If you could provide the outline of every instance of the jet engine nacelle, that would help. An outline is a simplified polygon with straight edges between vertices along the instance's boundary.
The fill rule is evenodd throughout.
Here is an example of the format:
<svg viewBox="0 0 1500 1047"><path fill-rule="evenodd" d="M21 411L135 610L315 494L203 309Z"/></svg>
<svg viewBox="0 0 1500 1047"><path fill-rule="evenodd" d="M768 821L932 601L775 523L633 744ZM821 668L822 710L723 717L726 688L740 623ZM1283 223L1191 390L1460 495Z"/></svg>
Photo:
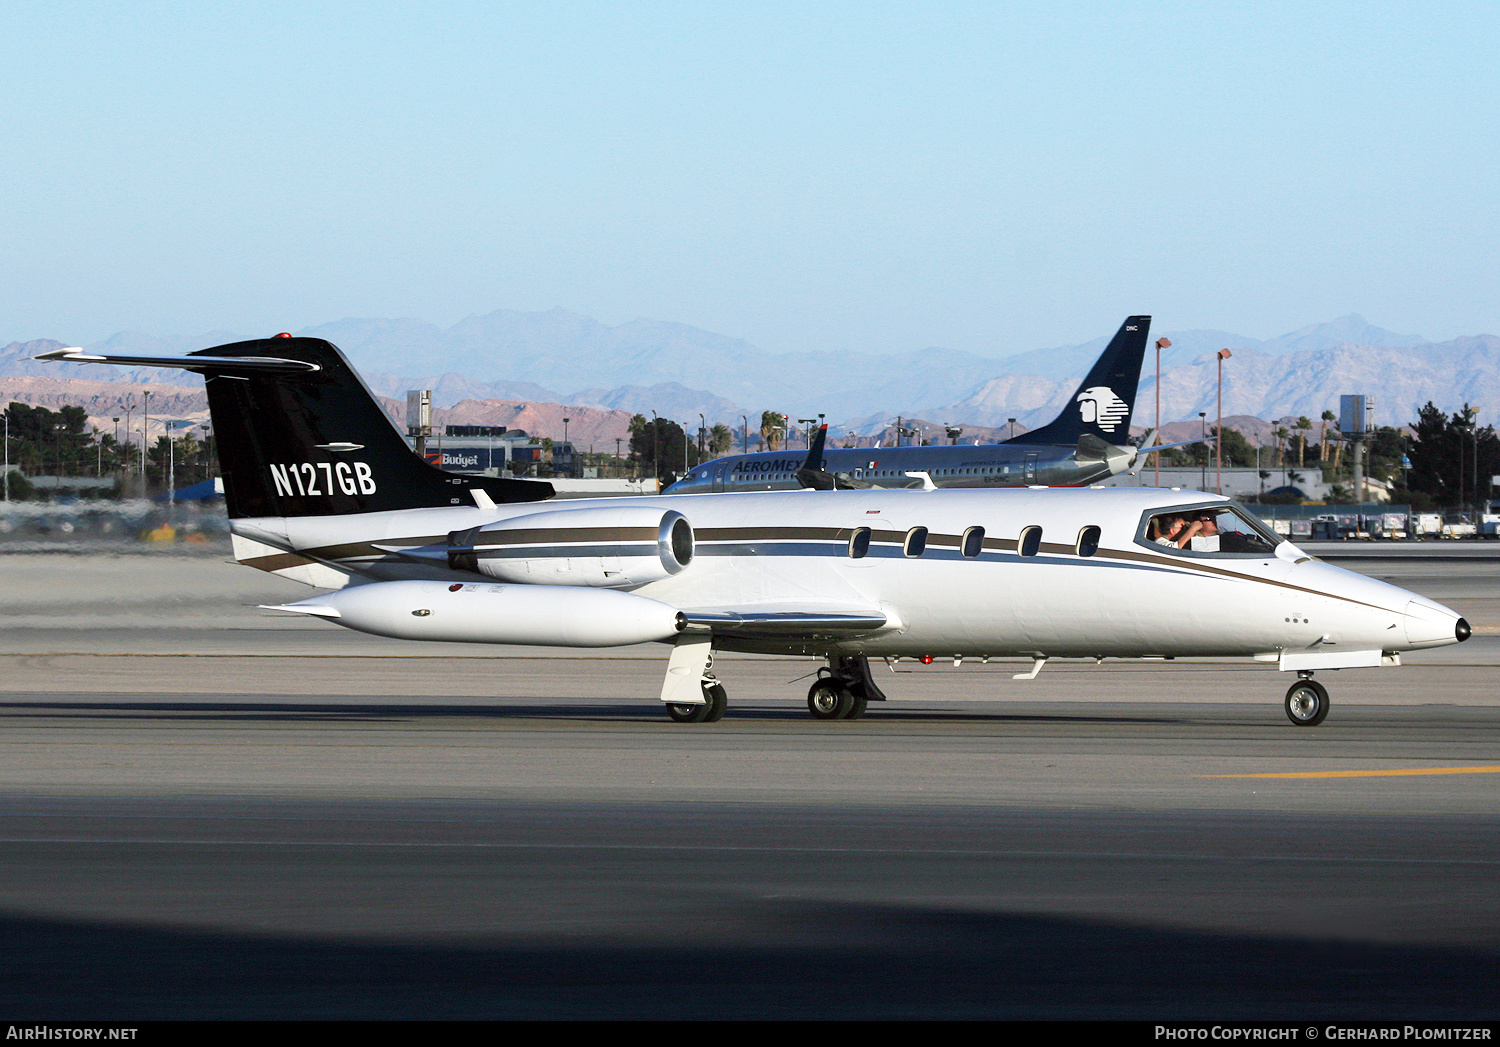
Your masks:
<svg viewBox="0 0 1500 1047"><path fill-rule="evenodd" d="M690 523L679 511L637 507L560 510L530 514L450 535L449 566L479 573L504 581L526 584L634 588L674 575L684 569L694 556L694 534Z"/></svg>
<svg viewBox="0 0 1500 1047"><path fill-rule="evenodd" d="M425 581L397 581L359 585L276 608L321 617L359 631L402 639L576 647L608 647L672 639L687 626L684 615L669 605L644 597L616 591L486 583L452 583Z"/></svg>

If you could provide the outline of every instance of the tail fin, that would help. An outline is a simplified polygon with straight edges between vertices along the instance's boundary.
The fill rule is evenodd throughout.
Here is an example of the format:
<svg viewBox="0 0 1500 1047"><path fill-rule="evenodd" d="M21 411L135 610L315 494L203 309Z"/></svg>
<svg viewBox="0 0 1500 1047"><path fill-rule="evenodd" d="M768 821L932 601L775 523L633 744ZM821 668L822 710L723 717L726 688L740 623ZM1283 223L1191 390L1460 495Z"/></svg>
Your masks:
<svg viewBox="0 0 1500 1047"><path fill-rule="evenodd" d="M1126 319L1059 416L1047 425L1005 442L1011 443L1072 445L1085 435L1096 437L1112 445L1120 445L1126 442L1151 321L1151 316L1131 316Z"/></svg>
<svg viewBox="0 0 1500 1047"><path fill-rule="evenodd" d="M801 487L821 490L831 490L836 488L837 482L833 475L825 471L824 458L828 427L825 422L816 432L810 442L808 453L803 465L796 473L796 477Z"/></svg>
<svg viewBox="0 0 1500 1047"><path fill-rule="evenodd" d="M322 339L281 337L228 344L174 358L85 355L81 350L55 350L45 358L179 368L204 373L229 516L240 517L335 515L469 504L537 501L555 494L549 483L448 473L422 460L410 448L343 354Z"/></svg>

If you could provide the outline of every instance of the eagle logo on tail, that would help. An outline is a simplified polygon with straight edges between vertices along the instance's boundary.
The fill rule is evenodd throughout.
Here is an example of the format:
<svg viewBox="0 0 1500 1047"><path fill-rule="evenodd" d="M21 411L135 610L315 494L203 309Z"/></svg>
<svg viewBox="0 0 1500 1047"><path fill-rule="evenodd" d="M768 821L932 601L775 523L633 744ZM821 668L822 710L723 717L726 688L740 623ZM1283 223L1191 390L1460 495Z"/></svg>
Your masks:
<svg viewBox="0 0 1500 1047"><path fill-rule="evenodd" d="M1085 389L1076 396L1082 420L1085 424L1093 424L1107 432L1114 432L1129 413L1129 405L1114 393L1112 389L1104 386L1096 386Z"/></svg>

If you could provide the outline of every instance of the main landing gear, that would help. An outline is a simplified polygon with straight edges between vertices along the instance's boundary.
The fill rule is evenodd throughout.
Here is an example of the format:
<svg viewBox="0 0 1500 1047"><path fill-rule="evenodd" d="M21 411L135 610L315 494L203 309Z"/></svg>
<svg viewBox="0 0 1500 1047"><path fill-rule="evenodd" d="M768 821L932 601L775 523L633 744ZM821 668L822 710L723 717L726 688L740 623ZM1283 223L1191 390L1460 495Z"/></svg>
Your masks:
<svg viewBox="0 0 1500 1047"><path fill-rule="evenodd" d="M1320 725L1329 713L1330 701L1328 690L1313 680L1311 671L1299 672L1299 680L1291 686L1287 692L1284 705L1287 716L1294 725L1308 727Z"/></svg>
<svg viewBox="0 0 1500 1047"><path fill-rule="evenodd" d="M867 657L862 656L830 655L828 667L819 668L819 679L810 687L808 695L808 708L813 718L822 720L857 719L865 713L868 700L887 700L871 676Z"/></svg>

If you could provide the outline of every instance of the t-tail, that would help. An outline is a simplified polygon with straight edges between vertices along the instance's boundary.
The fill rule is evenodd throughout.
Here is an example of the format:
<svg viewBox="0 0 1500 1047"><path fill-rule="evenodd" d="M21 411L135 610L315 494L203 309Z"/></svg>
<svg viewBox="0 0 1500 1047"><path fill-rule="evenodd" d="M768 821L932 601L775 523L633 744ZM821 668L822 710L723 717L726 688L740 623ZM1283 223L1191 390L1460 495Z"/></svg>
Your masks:
<svg viewBox="0 0 1500 1047"><path fill-rule="evenodd" d="M183 369L203 373L230 518L320 516L448 506L537 501L553 496L553 486L544 482L448 473L417 456L341 352L328 341L281 334L273 338L232 343L177 357L94 355L77 348L53 350L37 358Z"/></svg>
<svg viewBox="0 0 1500 1047"><path fill-rule="evenodd" d="M1047 425L1005 442L1023 444L1072 445L1084 437L1094 437L1116 447L1127 443L1139 378L1149 333L1151 316L1131 316L1126 319L1059 416Z"/></svg>

